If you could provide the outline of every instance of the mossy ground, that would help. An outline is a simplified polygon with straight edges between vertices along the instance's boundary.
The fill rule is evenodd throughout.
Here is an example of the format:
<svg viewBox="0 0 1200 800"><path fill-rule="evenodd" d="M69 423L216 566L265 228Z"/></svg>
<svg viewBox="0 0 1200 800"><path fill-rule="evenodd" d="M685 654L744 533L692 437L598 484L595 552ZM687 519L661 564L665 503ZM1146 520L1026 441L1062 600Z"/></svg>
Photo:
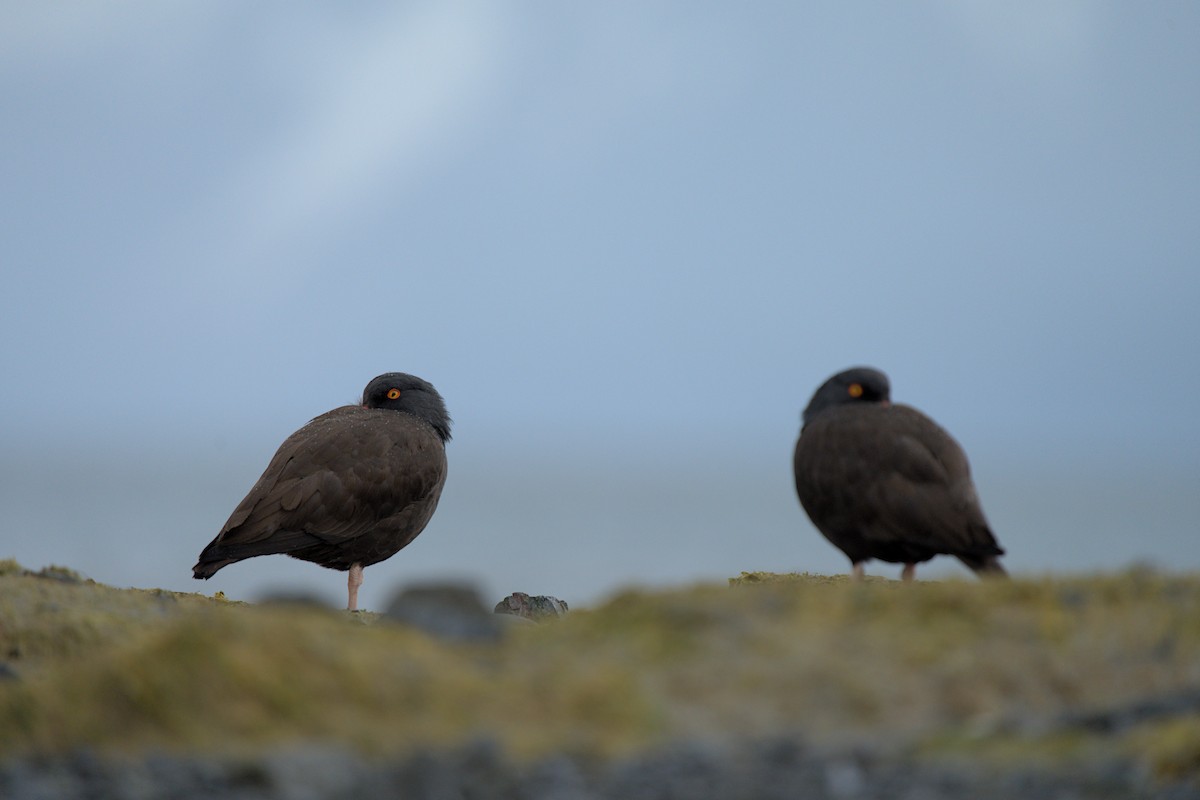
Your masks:
<svg viewBox="0 0 1200 800"><path fill-rule="evenodd" d="M902 583L876 579L858 585L839 576L744 574L722 585L621 593L596 609L574 610L564 620L515 628L498 644L448 644L374 615L305 608L231 603L201 595L111 588L83 580L66 570L30 573L12 562L0 562L0 656L15 676L0 682L0 753L49 752L85 747L124 753L157 749L240 753L295 741L336 741L373 756L494 736L516 757L565 752L604 758L681 738L722 740L793 733L817 744L861 741L931 757L1054 762L1074 758L1134 758L1166 777L1200 777L1200 704L1190 701L1200 687L1200 577L1139 571L1102 576ZM1143 707L1157 701L1159 711L1122 716L1121 709ZM1086 723L1107 714L1121 723L1106 726Z"/></svg>

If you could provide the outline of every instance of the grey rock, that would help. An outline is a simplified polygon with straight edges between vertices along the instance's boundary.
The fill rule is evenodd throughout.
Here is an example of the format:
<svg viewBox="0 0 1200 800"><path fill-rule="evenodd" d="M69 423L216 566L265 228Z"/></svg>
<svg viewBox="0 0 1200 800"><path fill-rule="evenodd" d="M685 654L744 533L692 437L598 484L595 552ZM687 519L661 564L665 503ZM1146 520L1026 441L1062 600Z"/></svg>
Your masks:
<svg viewBox="0 0 1200 800"><path fill-rule="evenodd" d="M287 800L325 800L329 798L351 798L356 796L365 770L365 764L352 751L330 746L306 745L271 752L260 761L265 785L271 788L276 795Z"/></svg>
<svg viewBox="0 0 1200 800"><path fill-rule="evenodd" d="M564 616L569 612L567 603L552 596L542 595L532 596L523 592L514 592L498 603L493 610L497 614L511 615L521 618L537 621L548 619L555 619Z"/></svg>
<svg viewBox="0 0 1200 800"><path fill-rule="evenodd" d="M942 764L864 748L823 751L809 749L793 737L775 737L759 741L680 742L614 761L555 753L527 765L508 757L496 740L480 739L455 748L429 750L372 762L341 746L310 743L244 757L193 756L169 754L118 757L83 751L66 755L13 757L0 761L0 796L8 800L133 800L167 798L174 800L322 800L402 797L408 800L651 800L789 800L793 798L923 800L1113 800L1136 797L1140 800L1180 800L1199 796L1197 784L1159 782L1134 762L1074 762L1058 770L985 767L968 761Z"/></svg>
<svg viewBox="0 0 1200 800"><path fill-rule="evenodd" d="M589 788L590 783L579 762L560 754L548 757L536 763L529 769L524 782L525 796L530 800L596 800L600 797Z"/></svg>
<svg viewBox="0 0 1200 800"><path fill-rule="evenodd" d="M496 641L503 635L504 623L486 609L477 590L470 585L453 583L414 586L401 590L390 602L385 613L388 618L419 629L435 637L456 641Z"/></svg>

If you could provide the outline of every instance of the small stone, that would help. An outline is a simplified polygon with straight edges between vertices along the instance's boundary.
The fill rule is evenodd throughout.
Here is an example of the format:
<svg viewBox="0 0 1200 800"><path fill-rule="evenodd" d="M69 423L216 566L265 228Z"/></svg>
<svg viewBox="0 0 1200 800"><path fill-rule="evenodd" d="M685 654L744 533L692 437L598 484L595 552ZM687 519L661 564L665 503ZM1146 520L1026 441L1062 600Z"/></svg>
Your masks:
<svg viewBox="0 0 1200 800"><path fill-rule="evenodd" d="M499 614L511 615L535 621L565 616L568 611L567 603L554 597L545 595L531 596L523 592L514 592L498 603L494 609L494 613Z"/></svg>
<svg viewBox="0 0 1200 800"><path fill-rule="evenodd" d="M825 768L825 780L828 793L835 797L856 797L862 794L866 785L866 778L860 766L852 761L843 759L830 761Z"/></svg>

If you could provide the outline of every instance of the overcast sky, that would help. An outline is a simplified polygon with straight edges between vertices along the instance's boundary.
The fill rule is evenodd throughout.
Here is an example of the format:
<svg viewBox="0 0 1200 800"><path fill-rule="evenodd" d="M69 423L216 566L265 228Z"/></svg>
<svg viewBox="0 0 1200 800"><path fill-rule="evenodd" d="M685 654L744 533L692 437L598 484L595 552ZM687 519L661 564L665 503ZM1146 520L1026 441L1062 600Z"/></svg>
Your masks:
<svg viewBox="0 0 1200 800"><path fill-rule="evenodd" d="M121 535L115 512L85 534L43 509L81 506L89 473L119 464L158 473L196 462L229 477L184 523L167 504L143 525L171 530L185 573L285 436L315 414L356 399L371 376L394 369L419 374L440 388L456 421L444 515L453 520L497 493L552 491L543 473L677 480L690 469L773 475L794 522L794 539L840 568L787 494L790 451L809 393L833 371L868 363L891 374L895 398L927 410L966 445L978 474L1059 475L1065 486L1103 462L1107 482L1167 475L1184 487L1200 479L1200 368L1200 6L1193 2L646 3L263 3L127 1L104 3L5 3L0 31L0 260L0 408L7 473L26 477L0 491L47 550L28 545L29 530L0 529L0 553L35 563L49 553L86 572L84 537ZM1146 556L1200 568L1194 498L1171 495L1173 520L1188 520L1190 552L1148 540ZM578 490L577 517L603 515L627 503L596 476ZM117 485L111 504L133 503ZM1149 515L1163 500L1141 497Z"/></svg>

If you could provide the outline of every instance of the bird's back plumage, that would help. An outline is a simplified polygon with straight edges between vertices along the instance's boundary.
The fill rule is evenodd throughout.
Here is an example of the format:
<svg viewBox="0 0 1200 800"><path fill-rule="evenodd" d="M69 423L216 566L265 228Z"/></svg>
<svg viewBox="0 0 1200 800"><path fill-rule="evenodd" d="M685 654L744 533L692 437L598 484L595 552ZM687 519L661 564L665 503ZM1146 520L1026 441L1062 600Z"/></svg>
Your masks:
<svg viewBox="0 0 1200 800"><path fill-rule="evenodd" d="M193 570L194 577L207 578L231 563L256 556L280 553L338 570L369 566L391 557L420 534L436 509L448 471L444 443L449 437L449 419L439 396L428 383L401 373L390 373L373 381L364 394L364 406L344 406L316 417L284 441L257 482L233 512L214 540L203 550ZM415 414L397 407L380 407L400 400L372 399L373 394L395 387L397 399L407 390L420 395Z"/></svg>
<svg viewBox="0 0 1200 800"><path fill-rule="evenodd" d="M891 404L886 378L876 371L860 370L870 382L874 372L876 385L863 390L863 375L820 388L815 396L794 452L794 473L799 500L817 529L856 565L871 558L913 565L943 554L955 555L975 571L1004 572L995 557L1003 554L983 514L964 451L949 434L925 414L908 406ZM845 386L846 400L839 394Z"/></svg>

